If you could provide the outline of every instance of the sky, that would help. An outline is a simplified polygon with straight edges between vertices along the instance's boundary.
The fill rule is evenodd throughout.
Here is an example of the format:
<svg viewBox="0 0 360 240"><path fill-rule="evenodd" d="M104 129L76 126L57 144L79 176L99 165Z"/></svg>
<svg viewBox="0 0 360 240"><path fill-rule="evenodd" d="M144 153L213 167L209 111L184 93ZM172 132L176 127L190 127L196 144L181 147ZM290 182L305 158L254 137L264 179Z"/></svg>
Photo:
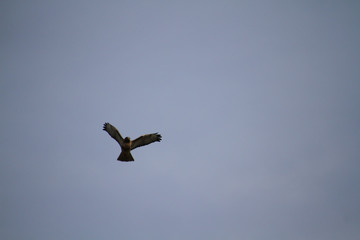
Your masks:
<svg viewBox="0 0 360 240"><path fill-rule="evenodd" d="M105 239L183 239L316 240L360 240L360 28L360 3L356 1L213 1L140 1L40 1L4 0L0 5L0 238L16 240ZM133 139L143 134L159 132L164 140L133 150L134 162L127 163L116 161L121 148L101 127L106 121L114 125L122 135Z"/></svg>

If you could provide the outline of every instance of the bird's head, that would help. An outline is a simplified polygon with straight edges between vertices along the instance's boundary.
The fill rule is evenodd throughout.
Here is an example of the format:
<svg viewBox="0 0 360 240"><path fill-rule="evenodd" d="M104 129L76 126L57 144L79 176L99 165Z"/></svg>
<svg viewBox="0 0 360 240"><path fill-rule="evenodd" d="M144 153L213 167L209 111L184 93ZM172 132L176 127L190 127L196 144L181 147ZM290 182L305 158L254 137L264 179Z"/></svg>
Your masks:
<svg viewBox="0 0 360 240"><path fill-rule="evenodd" d="M130 142L130 138L129 137L125 137L124 141L125 143L129 143Z"/></svg>

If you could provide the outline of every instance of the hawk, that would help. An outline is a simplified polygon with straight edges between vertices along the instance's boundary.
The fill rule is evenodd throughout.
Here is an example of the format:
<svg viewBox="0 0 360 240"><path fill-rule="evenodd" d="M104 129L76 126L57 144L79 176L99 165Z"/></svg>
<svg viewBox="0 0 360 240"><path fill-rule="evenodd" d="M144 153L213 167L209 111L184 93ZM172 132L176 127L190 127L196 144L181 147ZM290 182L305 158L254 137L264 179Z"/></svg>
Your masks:
<svg viewBox="0 0 360 240"><path fill-rule="evenodd" d="M161 135L157 133L147 134L141 136L132 141L131 141L129 137L127 137L123 138L119 132L115 127L110 124L106 122L103 126L103 130L107 132L110 136L118 142L121 148L121 152L117 160L122 161L134 161L134 159L130 152L132 150L138 147L142 146L147 145L156 141L160 142L162 137Z"/></svg>

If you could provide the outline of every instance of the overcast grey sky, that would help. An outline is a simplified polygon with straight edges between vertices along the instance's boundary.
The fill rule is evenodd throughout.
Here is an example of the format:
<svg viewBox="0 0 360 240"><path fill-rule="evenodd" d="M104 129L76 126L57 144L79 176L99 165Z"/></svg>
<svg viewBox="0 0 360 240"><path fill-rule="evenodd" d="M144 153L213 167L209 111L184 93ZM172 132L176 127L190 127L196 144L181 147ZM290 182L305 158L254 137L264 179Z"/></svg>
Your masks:
<svg viewBox="0 0 360 240"><path fill-rule="evenodd" d="M16 240L63 239L174 239L230 239L359 240L360 234L360 1L65 1L4 1L0 2L0 111L0 238ZM164 141L133 150L134 163L117 162L120 146L101 129L104 122L109 122L118 128L122 135L134 138L146 133L160 132Z"/></svg>

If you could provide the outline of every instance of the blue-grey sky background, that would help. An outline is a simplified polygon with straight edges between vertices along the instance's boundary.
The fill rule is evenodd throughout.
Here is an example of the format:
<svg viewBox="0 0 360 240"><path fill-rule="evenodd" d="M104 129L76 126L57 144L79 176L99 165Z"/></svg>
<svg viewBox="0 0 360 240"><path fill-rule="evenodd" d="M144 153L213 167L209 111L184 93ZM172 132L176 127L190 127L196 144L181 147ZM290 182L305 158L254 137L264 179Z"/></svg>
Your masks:
<svg viewBox="0 0 360 240"><path fill-rule="evenodd" d="M1 49L0 94L0 238L16 240L61 239L243 239L360 240L360 1L85 1L12 1L0 2L0 45ZM110 122L125 136L135 138L145 133L160 132L164 141L134 150L135 163L116 162L120 147L102 128L103 122Z"/></svg>

